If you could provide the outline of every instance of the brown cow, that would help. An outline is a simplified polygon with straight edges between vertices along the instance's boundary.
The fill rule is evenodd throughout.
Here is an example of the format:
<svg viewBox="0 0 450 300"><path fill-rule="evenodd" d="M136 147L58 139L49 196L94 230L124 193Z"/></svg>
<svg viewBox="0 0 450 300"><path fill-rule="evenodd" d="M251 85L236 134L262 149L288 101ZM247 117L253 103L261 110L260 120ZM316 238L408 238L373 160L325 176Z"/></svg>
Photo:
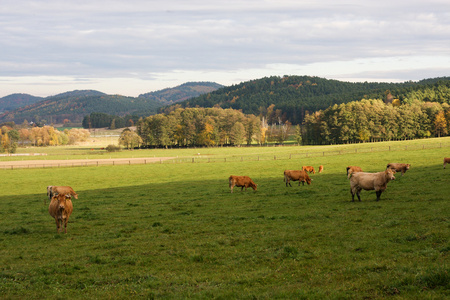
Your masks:
<svg viewBox="0 0 450 300"><path fill-rule="evenodd" d="M349 166L346 168L347 172L348 179L350 179L352 175L353 174L358 172L362 172L362 169L358 166Z"/></svg>
<svg viewBox="0 0 450 300"><path fill-rule="evenodd" d="M251 178L247 176L237 176L231 175L229 178L229 186L231 189L231 193L233 193L233 190L234 186L241 187L241 192L245 186L245 190L247 190L247 187L252 187L256 192L257 188L257 185L253 182Z"/></svg>
<svg viewBox="0 0 450 300"><path fill-rule="evenodd" d="M318 173L322 173L323 171L323 165L321 165L320 164Z"/></svg>
<svg viewBox="0 0 450 300"><path fill-rule="evenodd" d="M390 169L386 169L385 171L376 173L372 173L358 172L353 174L350 179L352 202L354 202L354 195L356 194L360 202L361 200L360 195L361 189L368 190L376 190L377 200L375 201L379 201L381 193L387 188L387 185L390 181L395 179L394 175L394 171Z"/></svg>
<svg viewBox="0 0 450 300"><path fill-rule="evenodd" d="M389 163L387 166L387 168L394 170L396 172L401 172L403 177L403 175L406 171L410 169L410 164L394 163Z"/></svg>
<svg viewBox="0 0 450 300"><path fill-rule="evenodd" d="M302 170L307 172L315 174L315 170L314 169L312 166L302 166Z"/></svg>
<svg viewBox="0 0 450 300"><path fill-rule="evenodd" d="M304 186L305 181L308 185L310 185L312 180L310 178L306 171L302 170L285 170L284 173L284 180L286 183L286 187L287 187L289 183L289 186L293 186L290 183L291 179L293 181L299 181L299 186L301 182Z"/></svg>
<svg viewBox="0 0 450 300"><path fill-rule="evenodd" d="M47 189L47 195L50 201L53 197L54 195L63 194L71 196L74 196L75 199L78 199L78 194L69 186L48 186ZM44 204L46 204L46 198L44 201Z"/></svg>
<svg viewBox="0 0 450 300"><path fill-rule="evenodd" d="M444 158L443 168L445 169L448 162L449 164L450 162L450 158Z"/></svg>
<svg viewBox="0 0 450 300"><path fill-rule="evenodd" d="M57 233L59 233L61 228L62 233L62 227L64 223L64 228L66 234L67 232L67 224L70 216L73 210L73 205L70 196L61 193L52 197L49 207L49 213L55 220L57 228Z"/></svg>

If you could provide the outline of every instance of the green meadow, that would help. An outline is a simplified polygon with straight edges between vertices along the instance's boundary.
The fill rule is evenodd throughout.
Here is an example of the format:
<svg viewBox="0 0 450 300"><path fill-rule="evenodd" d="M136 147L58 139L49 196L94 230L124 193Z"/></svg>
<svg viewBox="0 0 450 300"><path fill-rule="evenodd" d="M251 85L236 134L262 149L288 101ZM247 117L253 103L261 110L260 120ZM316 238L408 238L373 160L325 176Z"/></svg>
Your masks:
<svg viewBox="0 0 450 300"><path fill-rule="evenodd" d="M62 159L119 157L178 157L167 162L141 165L130 165L0 170L0 294L2 299L153 299L208 298L229 299L447 299L450 295L449 241L450 233L450 166L443 170L443 157L450 157L450 138L333 146L301 147L259 147L135 150L110 154L88 147L68 148L61 147L19 150L50 152L49 157ZM368 172L383 171L389 162L411 163L411 169L403 176L396 174L396 180L390 183L377 203L374 191L362 191L362 201L351 202L350 187L346 174L347 165L358 165ZM73 199L74 211L69 221L67 234L57 234L55 222L48 214L47 185L71 185L78 193L80 199ZM300 169L302 165L324 166L324 173L311 175L312 185L286 187L282 177L284 169ZM259 185L257 191L236 189L231 194L228 185L228 175L248 175Z"/></svg>

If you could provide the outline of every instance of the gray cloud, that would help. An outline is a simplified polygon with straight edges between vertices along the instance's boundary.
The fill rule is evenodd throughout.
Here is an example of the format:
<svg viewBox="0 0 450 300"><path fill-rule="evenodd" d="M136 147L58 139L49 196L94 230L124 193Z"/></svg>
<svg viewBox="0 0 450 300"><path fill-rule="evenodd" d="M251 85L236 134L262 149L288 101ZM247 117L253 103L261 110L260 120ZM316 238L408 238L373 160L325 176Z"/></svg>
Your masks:
<svg viewBox="0 0 450 300"><path fill-rule="evenodd" d="M144 79L152 78L156 73L172 73L179 69L189 72L227 72L246 69L262 69L271 64L289 64L296 65L388 57L437 56L450 56L450 3L446 1L320 1L203 1L138 1L69 1L45 0L41 1L3 0L0 12L0 76L71 76L79 78L105 78L132 77Z"/></svg>

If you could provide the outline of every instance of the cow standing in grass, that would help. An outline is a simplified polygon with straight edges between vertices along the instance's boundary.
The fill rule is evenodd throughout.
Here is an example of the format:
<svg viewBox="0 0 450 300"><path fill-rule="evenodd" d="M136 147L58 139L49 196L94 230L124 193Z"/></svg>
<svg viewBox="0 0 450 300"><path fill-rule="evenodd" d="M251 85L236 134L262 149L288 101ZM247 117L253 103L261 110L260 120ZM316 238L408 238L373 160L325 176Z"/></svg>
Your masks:
<svg viewBox="0 0 450 300"><path fill-rule="evenodd" d="M71 200L69 196L65 194L59 194L53 196L50 203L49 208L49 213L55 220L57 228L57 234L61 231L62 233L62 227L64 224L64 230L67 234L67 224L70 216L73 210L73 205Z"/></svg>
<svg viewBox="0 0 450 300"><path fill-rule="evenodd" d="M231 193L233 193L233 190L234 186L241 187L241 191L245 188L246 191L248 186L252 188L256 191L257 189L257 185L253 182L251 178L247 176L237 176L231 175L229 178L229 186L231 189Z"/></svg>
<svg viewBox="0 0 450 300"><path fill-rule="evenodd" d="M396 172L401 172L402 176L406 171L410 169L410 164L396 163L389 163L387 166L387 168L394 170Z"/></svg>
<svg viewBox="0 0 450 300"><path fill-rule="evenodd" d="M323 171L323 165L320 165L318 171L318 173L322 173Z"/></svg>
<svg viewBox="0 0 450 300"><path fill-rule="evenodd" d="M355 193L361 202L360 193L362 189L367 190L375 190L377 197L377 201L379 201L382 192L386 190L388 184L391 180L395 180L394 171L390 169L386 169L385 171L376 173L372 173L358 172L353 174L350 179L352 202L354 202Z"/></svg>
<svg viewBox="0 0 450 300"><path fill-rule="evenodd" d="M444 158L443 168L445 169L448 162L449 164L450 162L450 158Z"/></svg>
<svg viewBox="0 0 450 300"><path fill-rule="evenodd" d="M307 172L315 174L315 170L314 167L310 166L302 166L302 170Z"/></svg>
<svg viewBox="0 0 450 300"><path fill-rule="evenodd" d="M47 186L47 195L50 201L55 195L62 194L68 195L69 197L73 197L72 196L76 199L78 199L78 194L69 186ZM44 201L44 204L46 204L46 198Z"/></svg>
<svg viewBox="0 0 450 300"><path fill-rule="evenodd" d="M286 183L286 187L287 187L289 183L289 186L292 186L290 182L291 180L294 181L299 181L299 186L301 182L304 186L305 181L309 186L311 184L311 180L309 176L306 171L302 170L285 170L284 173L284 180Z"/></svg>
<svg viewBox="0 0 450 300"><path fill-rule="evenodd" d="M349 166L345 169L347 170L347 175L349 179L351 178L352 174L359 172L362 172L362 169L358 166Z"/></svg>

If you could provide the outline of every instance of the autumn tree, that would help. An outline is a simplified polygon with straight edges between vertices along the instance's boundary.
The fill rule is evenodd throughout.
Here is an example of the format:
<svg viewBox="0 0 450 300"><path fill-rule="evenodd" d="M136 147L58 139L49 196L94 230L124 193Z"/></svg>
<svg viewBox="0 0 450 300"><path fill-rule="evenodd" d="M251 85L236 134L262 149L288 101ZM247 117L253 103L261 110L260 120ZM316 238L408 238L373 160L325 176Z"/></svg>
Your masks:
<svg viewBox="0 0 450 300"><path fill-rule="evenodd" d="M438 137L444 136L448 134L447 125L447 121L445 117L444 111L442 111L437 114L434 122L435 132Z"/></svg>
<svg viewBox="0 0 450 300"><path fill-rule="evenodd" d="M129 129L130 128L125 128L122 132L119 138L119 145L123 145L126 149L132 149L139 146L142 142L142 140L140 136L135 132Z"/></svg>
<svg viewBox="0 0 450 300"><path fill-rule="evenodd" d="M231 129L230 136L230 140L232 144L237 145L241 145L245 140L245 134L246 134L244 125L240 122L236 122L232 127Z"/></svg>

